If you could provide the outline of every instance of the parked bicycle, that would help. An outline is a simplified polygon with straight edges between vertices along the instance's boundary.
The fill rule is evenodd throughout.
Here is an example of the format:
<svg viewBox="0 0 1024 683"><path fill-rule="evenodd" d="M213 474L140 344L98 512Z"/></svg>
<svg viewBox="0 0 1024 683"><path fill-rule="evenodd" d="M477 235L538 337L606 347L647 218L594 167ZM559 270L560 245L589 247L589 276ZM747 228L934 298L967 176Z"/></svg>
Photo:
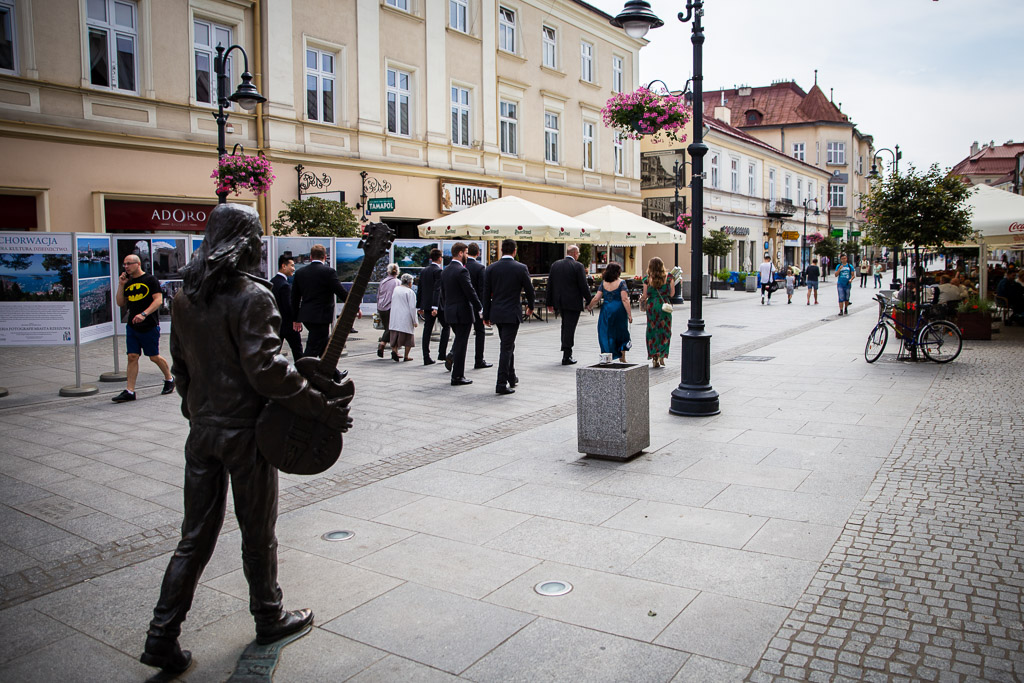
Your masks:
<svg viewBox="0 0 1024 683"><path fill-rule="evenodd" d="M888 340L890 327L902 340L902 349L908 351L911 358L916 358L919 349L927 359L939 363L947 363L958 357L962 348L962 337L959 328L949 321L932 319L931 313L933 308L931 304L922 304L919 308L915 326L911 327L894 316L895 304L881 295L876 295L880 310L878 322L869 335L865 348L864 355L867 363L873 363L882 355Z"/></svg>

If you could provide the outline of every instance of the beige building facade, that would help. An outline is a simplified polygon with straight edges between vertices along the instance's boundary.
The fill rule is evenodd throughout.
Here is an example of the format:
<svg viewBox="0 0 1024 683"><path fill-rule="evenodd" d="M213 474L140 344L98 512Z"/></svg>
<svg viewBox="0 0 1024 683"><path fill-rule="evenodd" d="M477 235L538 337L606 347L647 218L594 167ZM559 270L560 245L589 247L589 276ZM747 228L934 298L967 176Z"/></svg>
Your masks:
<svg viewBox="0 0 1024 683"><path fill-rule="evenodd" d="M395 211L367 216L394 224L401 237L416 237L416 224L460 207L451 196L470 203L511 193L573 215L610 203L637 212L640 200L639 143L618 140L601 122L600 109L613 92L637 87L639 42L607 24L609 16L580 0L270 0L0 0L0 8L12 27L11 57L0 56L0 151L7 162L0 172L0 208L18 208L0 228L60 231L201 231L202 222L186 218L217 202L211 175L216 165L216 80L213 66L216 44L239 44L245 51L255 84L268 101L251 113L231 105L226 148L240 144L246 154L265 153L278 175L269 195L231 197L257 206L267 225L290 200L316 192L353 204L384 195L395 199ZM184 220L150 224L137 216L169 207ZM233 91L245 66L242 53L234 51L229 63L229 88Z"/></svg>

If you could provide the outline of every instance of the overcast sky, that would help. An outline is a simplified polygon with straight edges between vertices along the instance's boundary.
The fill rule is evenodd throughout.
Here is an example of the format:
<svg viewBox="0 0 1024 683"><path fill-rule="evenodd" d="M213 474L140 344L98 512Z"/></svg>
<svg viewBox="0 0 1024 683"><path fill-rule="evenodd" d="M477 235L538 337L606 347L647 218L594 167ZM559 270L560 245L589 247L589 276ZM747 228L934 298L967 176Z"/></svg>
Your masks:
<svg viewBox="0 0 1024 683"><path fill-rule="evenodd" d="M863 133L873 136L876 149L899 144L902 152L901 171L911 163L920 169L937 162L944 170L968 156L971 142L1024 142L1024 0L705 0L705 41L703 55L705 91L738 85L765 86L776 80L793 80L806 91L811 88L818 68L818 84L827 97L834 89L834 100ZM685 0L648 0L665 25L648 33L650 44L640 51L640 77L643 84L661 78L673 89L681 88L692 72L691 24L681 24L675 17L685 6ZM588 0L613 16L621 11L625 0Z"/></svg>

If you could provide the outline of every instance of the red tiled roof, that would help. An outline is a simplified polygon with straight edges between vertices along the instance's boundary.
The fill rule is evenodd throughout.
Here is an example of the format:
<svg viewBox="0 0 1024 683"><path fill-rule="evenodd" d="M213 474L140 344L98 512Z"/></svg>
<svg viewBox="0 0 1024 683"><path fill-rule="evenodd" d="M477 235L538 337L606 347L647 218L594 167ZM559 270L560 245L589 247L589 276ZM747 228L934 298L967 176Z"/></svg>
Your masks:
<svg viewBox="0 0 1024 683"><path fill-rule="evenodd" d="M955 175L965 176L972 175L1001 175L1012 172L1014 168L1014 160L1017 154L1024 152L1024 143L1012 143L993 147L985 147L958 163L952 168L951 173Z"/></svg>
<svg viewBox="0 0 1024 683"><path fill-rule="evenodd" d="M750 94L739 95L740 88L705 92L703 96L705 111L713 112L716 106L720 106L723 92L733 121L742 128L800 123L823 122L849 123L849 119L824 94L816 84L806 94L794 81L778 83L764 87L743 88L745 93L748 89ZM759 123L747 123L747 113L751 111L759 113L762 117Z"/></svg>

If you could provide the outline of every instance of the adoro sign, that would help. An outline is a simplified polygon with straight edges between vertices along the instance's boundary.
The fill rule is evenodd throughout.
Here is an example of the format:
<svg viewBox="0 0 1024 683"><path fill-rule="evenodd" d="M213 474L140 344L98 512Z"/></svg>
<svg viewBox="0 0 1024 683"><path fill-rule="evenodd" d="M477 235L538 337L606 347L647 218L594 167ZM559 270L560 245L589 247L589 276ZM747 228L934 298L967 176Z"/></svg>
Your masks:
<svg viewBox="0 0 1024 683"><path fill-rule="evenodd" d="M106 232L157 232L161 231L180 232L204 232L210 211L216 207L216 203L206 204L192 204L115 200L104 201Z"/></svg>

